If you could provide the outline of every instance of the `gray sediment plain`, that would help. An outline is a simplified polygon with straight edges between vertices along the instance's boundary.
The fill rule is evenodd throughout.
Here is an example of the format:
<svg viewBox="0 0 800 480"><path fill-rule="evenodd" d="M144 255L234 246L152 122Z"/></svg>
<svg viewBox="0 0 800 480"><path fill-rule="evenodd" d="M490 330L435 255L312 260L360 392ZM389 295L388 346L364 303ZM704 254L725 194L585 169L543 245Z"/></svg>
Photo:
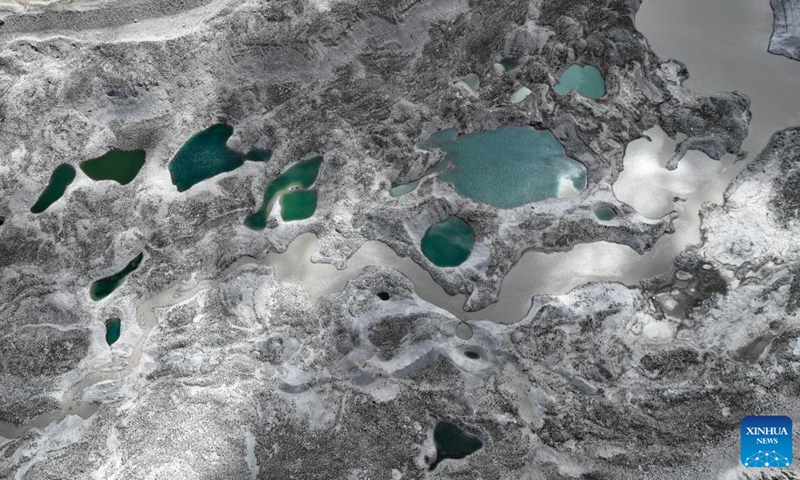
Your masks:
<svg viewBox="0 0 800 480"><path fill-rule="evenodd" d="M675 212L649 219L615 198L612 188L623 168L625 146L656 125L678 141L671 169L692 149L716 159L740 154L750 121L750 99L740 92L693 93L683 85L689 73L680 61L660 59L634 25L639 1L337 0L36 3L7 9L0 24L0 216L0 477L25 480L56 479L466 478L563 479L784 478L767 468L753 477L738 464L738 423L753 412L798 415L800 269L797 129L781 130L726 191L724 205L702 207L702 243L676 256L672 271L632 287L610 282L585 283L564 294L518 298L530 307L522 320L474 316L497 300L504 279L526 251L563 252L590 242L616 242L642 254L674 230ZM502 210L458 196L453 187L431 176L405 196L391 198L389 188L420 178L442 155L417 148L431 133L454 126L461 135L504 125L529 125L550 131L589 171L587 188L578 195ZM342 269L365 242L378 242L425 270L448 295L462 294L471 319L466 329L456 305L441 305L399 271L379 264L355 272L340 291L296 283L272 259L305 233L318 238L312 261ZM166 163L190 136L220 121L233 125L232 149L271 148L274 157L207 180L180 194L171 183ZM289 165L319 153L326 157L316 184L319 206L311 219L287 223L272 214L266 231L248 230L243 219L260 205L265 186ZM78 177L60 200L40 216L28 212L55 166L98 157L110 149L147 150L147 162L135 181L125 186ZM457 268L438 269L420 253L419 242L428 226L452 214L466 221L475 232L476 246L469 261ZM481 439L484 447L462 460L446 460L431 470L436 451L431 432L438 420L450 420ZM554 95L557 74L572 62L598 66L608 91L601 99ZM115 293L96 303L88 296L90 283L117 271L142 251L145 260ZM109 349L102 322L111 317L123 318L123 336ZM612 206L619 215L610 223L593 215L598 206ZM510 95L524 85L533 91L523 102L511 104ZM475 92L457 81L471 73L481 80ZM496 63L512 56L520 66L507 73Z"/></svg>

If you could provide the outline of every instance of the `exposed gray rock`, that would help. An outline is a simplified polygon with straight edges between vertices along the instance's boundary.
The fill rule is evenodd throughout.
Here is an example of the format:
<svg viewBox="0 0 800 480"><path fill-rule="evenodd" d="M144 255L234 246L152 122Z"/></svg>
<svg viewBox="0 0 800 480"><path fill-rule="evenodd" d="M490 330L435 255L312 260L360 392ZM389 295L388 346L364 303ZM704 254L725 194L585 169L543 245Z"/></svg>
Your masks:
<svg viewBox="0 0 800 480"><path fill-rule="evenodd" d="M15 433L0 440L0 476L20 479L439 478L543 479L576 478L713 478L722 472L747 478L727 461L742 416L774 409L797 416L798 267L795 130L783 131L729 189L724 206L703 209L703 244L677 257L674 271L635 288L611 283L589 283L563 295L535 297L525 319L509 327L488 321L470 322L471 338L459 339L457 315L421 300L408 278L389 268L369 266L346 286L312 303L302 285L282 281L261 256L286 250L293 238L310 231L320 239L313 260L341 267L367 240L378 240L422 266L447 292L469 294L466 308L477 311L495 301L503 279L527 249L559 253L584 242L609 241L644 253L673 228L676 213L649 220L609 193L622 168L625 145L658 123L670 135L687 134L670 166L692 149L713 157L739 153L749 122L749 100L738 92L696 96L681 85L689 73L678 61L661 61L633 26L638 0L248 1L215 1L85 3L84 8L32 6L27 13L6 14L0 30L0 158L0 215L0 427ZM463 135L504 125L529 125L550 131L589 172L587 188L578 195L502 210L469 200L433 175L404 197L389 197L391 186L418 179L441 159L441 152L420 150L419 142L449 126ZM179 194L169 180L168 161L190 136L218 121L234 126L233 148L272 147L274 158L215 177ZM266 231L249 231L242 220L259 205L266 185L290 165L318 153L325 157L318 181L319 207L311 219L287 223L271 214ZM95 183L80 175L62 199L41 216L28 212L55 166L98 156L111 148L146 149L148 162L132 184ZM476 249L465 266L443 270L420 253L419 240L430 225L452 214L466 221L476 234ZM445 418L482 440L484 447L462 460L446 460L433 470L432 429ZM553 94L557 73L571 63L597 65L606 79L607 95L597 100ZM95 303L88 286L143 251L146 260L110 298ZM111 348L105 343L103 321L112 316L123 317L123 337ZM592 211L600 203L618 212L613 223L602 223ZM481 79L478 91L466 91L455 82L472 72ZM495 71L495 63L512 54L520 66L509 72ZM511 105L509 95L523 85L533 92L525 101Z"/></svg>

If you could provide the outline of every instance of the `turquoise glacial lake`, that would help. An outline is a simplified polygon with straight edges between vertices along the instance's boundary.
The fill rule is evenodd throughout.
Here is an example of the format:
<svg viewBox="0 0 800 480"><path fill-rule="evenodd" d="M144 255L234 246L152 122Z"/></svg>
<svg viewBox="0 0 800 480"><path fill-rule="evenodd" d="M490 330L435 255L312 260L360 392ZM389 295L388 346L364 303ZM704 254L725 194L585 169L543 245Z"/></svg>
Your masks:
<svg viewBox="0 0 800 480"><path fill-rule="evenodd" d="M584 97L592 99L602 97L606 92L604 80L599 70L593 66L589 66L571 65L561 74L559 82L554 87L554 91L560 95L564 95L574 90Z"/></svg>
<svg viewBox="0 0 800 480"><path fill-rule="evenodd" d="M178 151L169 164L169 169L173 184L182 192L203 181L223 173L232 171L242 166L246 160L262 162L266 161L270 158L271 154L268 150L254 149L245 154L235 151L227 146L227 142L234 132L233 127L225 124L216 124L191 137Z"/></svg>
<svg viewBox="0 0 800 480"><path fill-rule="evenodd" d="M595 209L594 212L597 218L602 221L611 221L616 217L616 213L614 209L606 206L602 206Z"/></svg>
<svg viewBox="0 0 800 480"><path fill-rule="evenodd" d="M438 148L446 152L445 158L433 168L433 172L440 172L439 179L452 184L460 195L501 208L512 208L546 199L572 195L586 187L587 171L583 164L567 156L564 148L550 132L537 130L529 126L506 126L496 130L469 134L459 138L440 132L422 144L428 148Z"/></svg>
<svg viewBox="0 0 800 480"><path fill-rule="evenodd" d="M521 102L533 92L528 88L523 86L518 89L511 95L510 100L512 104L517 104Z"/></svg>
<svg viewBox="0 0 800 480"><path fill-rule="evenodd" d="M443 145L456 140L458 133L455 128L446 128L448 129L441 130L433 134L426 140L420 144L420 148L427 150Z"/></svg>
<svg viewBox="0 0 800 480"><path fill-rule="evenodd" d="M458 217L449 217L428 228L421 241L421 249L424 255L435 265L439 267L454 267L460 265L470 256L474 243L474 235L470 227Z"/></svg>

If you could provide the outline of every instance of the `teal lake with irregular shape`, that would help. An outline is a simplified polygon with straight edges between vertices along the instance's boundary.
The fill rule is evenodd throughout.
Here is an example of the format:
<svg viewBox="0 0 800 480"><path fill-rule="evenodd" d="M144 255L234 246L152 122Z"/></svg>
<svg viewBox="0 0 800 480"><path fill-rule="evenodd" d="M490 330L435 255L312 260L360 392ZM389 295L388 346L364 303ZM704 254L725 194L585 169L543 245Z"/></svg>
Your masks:
<svg viewBox="0 0 800 480"><path fill-rule="evenodd" d="M323 161L323 156L318 156L298 163L288 169L270 183L265 192L262 206L245 220L245 225L254 230L261 230L266 227L267 219L275 200L289 192L291 188L307 189L313 185L316 180ZM308 213L311 203L311 196L296 196L290 200L289 206L293 216L297 212ZM312 215L316 208L317 197L315 192L313 199L313 209L308 216ZM286 218L282 212L282 218Z"/></svg>
<svg viewBox="0 0 800 480"><path fill-rule="evenodd" d="M138 268L143 258L144 253L141 253L132 260L120 271L114 274L96 281L91 285L90 292L91 298L96 301L102 300L115 291L124 281L129 274Z"/></svg>
<svg viewBox="0 0 800 480"><path fill-rule="evenodd" d="M533 92L528 88L523 86L518 89L511 95L510 100L512 104L517 104L521 102Z"/></svg>
<svg viewBox="0 0 800 480"><path fill-rule="evenodd" d="M99 157L85 161L80 164L81 170L90 178L95 181L112 180L117 182L122 185L126 185L135 179L146 160L146 152L141 150L131 151L112 150Z"/></svg>
<svg viewBox="0 0 800 480"><path fill-rule="evenodd" d="M559 82L553 87L555 92L560 95L564 95L574 90L584 97L592 99L602 97L606 92L604 80L599 70L593 66L589 66L571 65L561 74Z"/></svg>
<svg viewBox="0 0 800 480"><path fill-rule="evenodd" d="M427 228L421 242L421 249L424 255L435 265L439 267L454 267L463 263L470 256L474 243L474 235L470 227L458 217L449 217Z"/></svg>
<svg viewBox="0 0 800 480"><path fill-rule="evenodd" d="M479 77L475 74L471 73L460 80L469 87L473 92L478 90L480 86L480 81Z"/></svg>
<svg viewBox="0 0 800 480"><path fill-rule="evenodd" d="M227 142L234 132L233 127L225 124L216 124L191 137L177 152L169 164L169 169L173 184L182 192L203 181L223 173L232 171L242 166L246 160L262 162L269 160L271 152L261 149L253 149L245 155L228 147Z"/></svg>
<svg viewBox="0 0 800 480"><path fill-rule="evenodd" d="M121 334L121 318L112 318L105 321L106 333L105 337L106 341L109 346L114 344L119 338Z"/></svg>
<svg viewBox="0 0 800 480"><path fill-rule="evenodd" d="M446 459L462 459L479 450L483 445L482 441L478 438L465 432L456 425L448 421L439 421L434 428L433 437L436 450L436 457L434 461L430 466L430 470L434 470L440 462Z"/></svg>
<svg viewBox="0 0 800 480"><path fill-rule="evenodd" d="M76 176L76 169L72 166L67 164L63 164L56 167L51 175L49 182L31 209L31 213L38 214L46 211L49 207L63 196L67 188L74 180Z"/></svg>
<svg viewBox="0 0 800 480"><path fill-rule="evenodd" d="M529 126L506 126L496 130L470 134L454 139L448 136L432 141L433 137L425 144L430 148L438 148L446 152L445 158L431 170L440 174L439 179L452 184L460 195L501 208L512 208L546 199L573 195L586 187L587 171L583 164L567 156L564 148L550 132L537 130Z"/></svg>

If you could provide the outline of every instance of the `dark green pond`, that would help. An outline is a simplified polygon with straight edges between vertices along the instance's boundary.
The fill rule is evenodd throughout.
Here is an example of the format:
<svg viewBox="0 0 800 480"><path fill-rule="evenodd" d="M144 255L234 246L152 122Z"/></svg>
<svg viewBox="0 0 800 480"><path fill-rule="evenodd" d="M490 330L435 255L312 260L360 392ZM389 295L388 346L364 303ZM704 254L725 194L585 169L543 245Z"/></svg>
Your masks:
<svg viewBox="0 0 800 480"><path fill-rule="evenodd" d="M64 195L67 188L75 178L76 174L75 168L67 164L63 164L56 167L51 175L49 182L35 204L31 209L31 213L38 214L43 212Z"/></svg>
<svg viewBox="0 0 800 480"><path fill-rule="evenodd" d="M599 220L608 221L612 220L616 217L616 213L613 208L607 207L599 207L593 211Z"/></svg>
<svg viewBox="0 0 800 480"><path fill-rule="evenodd" d="M121 334L121 318L112 318L105 321L106 330L106 334L105 338L108 344L109 345L113 345L119 338Z"/></svg>
<svg viewBox="0 0 800 480"><path fill-rule="evenodd" d="M117 182L122 185L130 183L137 175L145 162L146 156L146 152L141 150L131 151L112 150L102 156L85 161L80 164L81 170L93 180L97 181L108 180L112 180Z"/></svg>
<svg viewBox="0 0 800 480"><path fill-rule="evenodd" d="M440 462L446 459L461 459L479 450L482 446L482 441L478 438L467 433L451 422L445 421L441 421L436 424L433 435L437 453L436 459L430 466L430 470L434 470Z"/></svg>
<svg viewBox="0 0 800 480"><path fill-rule="evenodd" d="M256 149L252 150L246 155L229 148L227 142L234 132L233 127L225 124L216 124L190 138L178 151L169 164L169 168L173 184L182 192L203 181L220 174L234 170L243 165L245 160L260 161L267 161L272 153L266 150Z"/></svg>
<svg viewBox="0 0 800 480"><path fill-rule="evenodd" d="M501 59L500 64L502 65L506 72L512 71L513 70L517 68L518 66L517 62L512 58L508 57Z"/></svg>
<svg viewBox="0 0 800 480"><path fill-rule="evenodd" d="M311 209L311 196L299 196L294 194L304 190L296 190L289 193L289 188L296 187L303 189L307 189L313 185L316 180L324 158L319 156L298 163L287 170L269 184L265 192L262 205L256 212L247 217L245 225L254 230L261 230L266 227L267 219L275 200L282 195L292 195L289 205L291 212L291 216L298 214L308 215L302 218L307 218L313 215L316 208L317 198L315 193L313 199L313 209ZM282 213L282 217L287 220L286 215Z"/></svg>
<svg viewBox="0 0 800 480"><path fill-rule="evenodd" d="M506 126L495 130L469 134L455 139L451 135L441 132L424 143L427 148L438 148L447 153L446 157L431 170L440 173L439 179L452 184L460 195L501 208L513 208L545 199L572 195L586 187L587 171L583 164L567 156L564 148L550 132L537 130L529 126Z"/></svg>
<svg viewBox="0 0 800 480"><path fill-rule="evenodd" d="M559 82L554 87L554 91L560 95L564 95L574 90L584 97L593 99L601 97L606 93L604 80L599 70L593 66L589 66L571 65L561 74Z"/></svg>
<svg viewBox="0 0 800 480"><path fill-rule="evenodd" d="M311 217L315 212L317 205L317 191L297 190L286 193L282 195L280 200L281 210L281 215L284 221L302 220Z"/></svg>
<svg viewBox="0 0 800 480"><path fill-rule="evenodd" d="M421 249L424 255L435 265L441 267L452 267L460 265L469 257L474 243L474 234L467 224L458 218L454 217L449 217L428 228L421 242Z"/></svg>
<svg viewBox="0 0 800 480"><path fill-rule="evenodd" d="M271 157L271 151L267 149L262 149L254 148L249 151L245 156L246 160L254 161L259 162L264 162L268 161Z"/></svg>
<svg viewBox="0 0 800 480"><path fill-rule="evenodd" d="M92 284L90 290L91 298L96 301L98 301L106 297L122 284L125 278L132 272L138 268L143 258L143 253L141 253L136 257L120 271L112 275L96 281Z"/></svg>

